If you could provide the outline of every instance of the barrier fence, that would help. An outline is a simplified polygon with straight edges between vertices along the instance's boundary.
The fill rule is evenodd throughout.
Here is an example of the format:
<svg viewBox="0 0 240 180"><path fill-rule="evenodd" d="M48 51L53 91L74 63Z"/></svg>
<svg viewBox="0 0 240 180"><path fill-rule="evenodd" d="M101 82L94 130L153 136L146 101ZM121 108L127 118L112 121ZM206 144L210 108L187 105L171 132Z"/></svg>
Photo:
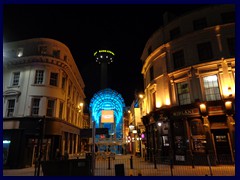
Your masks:
<svg viewBox="0 0 240 180"><path fill-rule="evenodd" d="M210 163L207 165L198 165L190 164L185 165L183 164L179 165L173 164L172 161L160 158L156 158L153 162L146 161L142 158L137 157L133 156L116 155L115 158L110 157L106 158L97 158L95 161L94 176L235 176L235 164L227 165L211 165ZM204 158L203 161L207 161Z"/></svg>

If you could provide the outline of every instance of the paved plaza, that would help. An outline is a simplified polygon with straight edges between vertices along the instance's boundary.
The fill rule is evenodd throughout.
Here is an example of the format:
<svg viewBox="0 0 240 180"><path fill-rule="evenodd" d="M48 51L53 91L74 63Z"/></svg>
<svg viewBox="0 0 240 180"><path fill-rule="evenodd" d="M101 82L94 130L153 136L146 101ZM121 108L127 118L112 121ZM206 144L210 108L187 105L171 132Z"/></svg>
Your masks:
<svg viewBox="0 0 240 180"><path fill-rule="evenodd" d="M140 175L145 176L212 176L235 176L235 165L226 165L210 166L212 167L206 166L195 166L195 167L183 165L174 165L171 170L170 165L158 164L155 167L153 163L147 162L143 160L145 159L133 157L133 169L130 168L131 165L130 162L131 155L116 155L115 161L111 159L109 164L108 159L102 160L96 160L95 169L95 173L94 171L95 176L115 176L115 164L122 164L124 167L124 172L125 176L136 176ZM18 169L3 169L3 176L34 176L35 167L31 167L30 168ZM41 170L40 172L40 176L44 176Z"/></svg>

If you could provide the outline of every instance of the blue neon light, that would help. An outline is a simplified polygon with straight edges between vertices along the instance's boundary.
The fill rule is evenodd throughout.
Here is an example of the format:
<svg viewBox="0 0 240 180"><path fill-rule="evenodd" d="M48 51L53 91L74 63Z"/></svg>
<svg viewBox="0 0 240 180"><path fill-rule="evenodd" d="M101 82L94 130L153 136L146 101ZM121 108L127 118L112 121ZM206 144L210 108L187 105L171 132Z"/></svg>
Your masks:
<svg viewBox="0 0 240 180"><path fill-rule="evenodd" d="M125 104L123 99L121 95L115 91L109 88L108 88L100 91L95 94L94 95L90 102L89 108L91 113L92 121L95 121L96 127L97 128L99 128L101 116L101 111L104 110L113 110L114 112L114 121L116 125L116 137L118 138L122 138L122 131L123 115L123 111L125 107Z"/></svg>

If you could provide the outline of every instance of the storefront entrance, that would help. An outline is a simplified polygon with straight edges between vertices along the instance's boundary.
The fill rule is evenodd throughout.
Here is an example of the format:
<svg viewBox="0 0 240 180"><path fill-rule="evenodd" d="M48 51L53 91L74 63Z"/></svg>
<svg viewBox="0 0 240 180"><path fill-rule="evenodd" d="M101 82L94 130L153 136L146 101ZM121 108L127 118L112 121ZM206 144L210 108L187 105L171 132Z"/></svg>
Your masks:
<svg viewBox="0 0 240 180"><path fill-rule="evenodd" d="M217 160L219 164L229 164L233 163L233 155L231 151L230 137L227 129L221 129L217 130L212 130L212 135L214 142L215 151L217 156Z"/></svg>

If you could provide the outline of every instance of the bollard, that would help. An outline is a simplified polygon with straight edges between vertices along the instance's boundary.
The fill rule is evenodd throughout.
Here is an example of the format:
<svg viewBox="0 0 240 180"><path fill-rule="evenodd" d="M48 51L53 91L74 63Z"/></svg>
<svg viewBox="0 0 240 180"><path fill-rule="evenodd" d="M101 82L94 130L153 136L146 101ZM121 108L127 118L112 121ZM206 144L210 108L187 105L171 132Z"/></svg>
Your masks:
<svg viewBox="0 0 240 180"><path fill-rule="evenodd" d="M192 168L195 168L194 163L194 158L193 154L191 154L192 166Z"/></svg>
<svg viewBox="0 0 240 180"><path fill-rule="evenodd" d="M154 154L154 168L157 169L156 160L156 156Z"/></svg>
<svg viewBox="0 0 240 180"><path fill-rule="evenodd" d="M131 156L130 161L130 169L133 169L133 156Z"/></svg>
<svg viewBox="0 0 240 180"><path fill-rule="evenodd" d="M172 171L173 167L173 161L174 160L170 159L170 164L171 176L173 176L173 169Z"/></svg>

